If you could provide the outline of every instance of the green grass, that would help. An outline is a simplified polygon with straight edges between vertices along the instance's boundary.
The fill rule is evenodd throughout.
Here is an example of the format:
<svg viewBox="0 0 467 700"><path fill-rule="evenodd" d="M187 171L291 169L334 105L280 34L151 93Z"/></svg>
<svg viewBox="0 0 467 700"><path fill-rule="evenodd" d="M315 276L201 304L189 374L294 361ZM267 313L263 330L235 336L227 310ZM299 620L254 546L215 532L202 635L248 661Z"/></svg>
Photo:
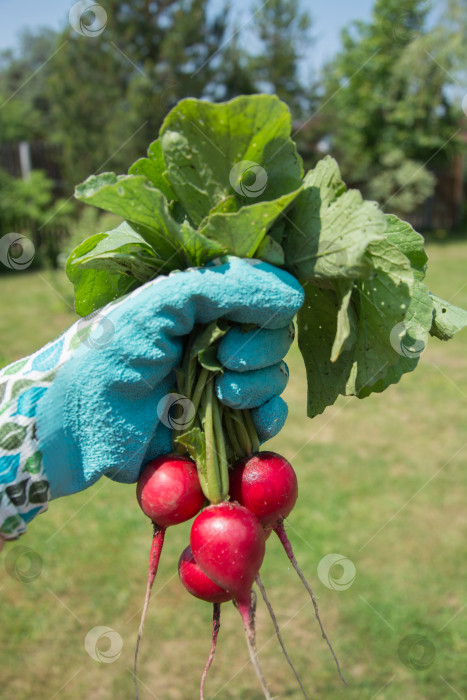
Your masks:
<svg viewBox="0 0 467 700"><path fill-rule="evenodd" d="M73 306L73 289L64 272L60 271L45 270L40 272L18 272L0 276L0 296L1 302L0 325L0 367L35 351L54 338L77 319Z"/></svg>
<svg viewBox="0 0 467 700"><path fill-rule="evenodd" d="M338 680L330 653L320 637L309 599L274 537L270 538L262 576L282 627L285 641L311 697L329 700L438 700L467 696L465 620L466 538L465 500L467 447L465 412L467 393L467 335L466 331L448 345L433 338L416 372L403 378L400 384L363 401L343 399L311 422L305 418L305 389L303 368L296 347L288 357L292 377L286 392L291 414L285 429L269 446L292 460L300 481L300 497L287 528L298 558L319 599L320 613L350 686L345 689ZM21 543L9 545L1 556L13 556L18 546L32 547L42 558L42 574L29 584L20 584L2 569L0 627L0 698L50 700L55 697L127 700L132 697L131 665L145 586L151 527L136 505L133 488L102 480L88 491L52 503L48 512L34 521ZM190 700L198 697L198 683L210 646L210 607L189 597L176 579L177 558L188 541L189 525L169 530L140 653L141 699ZM0 298L11 300L0 321L1 350L7 363L35 349L55 335L75 318L67 305L72 298L62 275L36 274L0 277ZM206 698L253 700L262 697L248 662L239 616L232 606L225 605L217 655L207 681ZM427 283L439 294L467 308L467 244L430 245L431 268ZM276 642L263 605L259 601L258 640L263 666L275 697L298 700L300 693ZM115 629L124 641L121 656L113 663L97 663L84 650L84 639L89 630L101 624ZM352 560L356 570L355 582L345 590L330 590L319 580L316 569L321 559L332 552ZM436 653L430 666L417 670L402 662L397 652L402 639L411 634L421 635ZM330 573L337 579L341 570L336 566Z"/></svg>

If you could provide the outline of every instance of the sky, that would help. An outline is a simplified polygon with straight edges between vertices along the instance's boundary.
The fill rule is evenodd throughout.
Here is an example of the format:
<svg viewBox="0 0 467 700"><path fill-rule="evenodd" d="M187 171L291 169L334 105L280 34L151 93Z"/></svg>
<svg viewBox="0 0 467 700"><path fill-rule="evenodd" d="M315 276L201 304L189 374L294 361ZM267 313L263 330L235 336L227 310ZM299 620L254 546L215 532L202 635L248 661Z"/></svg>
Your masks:
<svg viewBox="0 0 467 700"><path fill-rule="evenodd" d="M319 69L340 47L340 30L353 19L369 19L374 0L302 0L302 7L306 6L314 21L312 31L315 41L307 52L306 63L311 71ZM58 30L67 23L69 10L74 3L68 0L0 0L0 50L14 47L20 30L25 27L36 29L42 26L47 26ZM253 10L257 5L257 0L235 0L234 4L237 21L240 26L247 24ZM213 8L222 4L217 0L213 0ZM101 5L105 8L105 0L98 0Z"/></svg>

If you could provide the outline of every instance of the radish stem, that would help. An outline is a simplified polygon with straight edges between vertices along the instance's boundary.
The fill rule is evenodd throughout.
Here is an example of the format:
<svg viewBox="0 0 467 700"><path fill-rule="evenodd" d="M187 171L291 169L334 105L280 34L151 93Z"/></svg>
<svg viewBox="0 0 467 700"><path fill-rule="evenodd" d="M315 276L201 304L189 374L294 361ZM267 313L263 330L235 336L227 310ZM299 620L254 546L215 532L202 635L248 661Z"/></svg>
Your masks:
<svg viewBox="0 0 467 700"><path fill-rule="evenodd" d="M254 453L258 452L260 448L260 444L254 423L249 410L243 410L244 423L250 439L252 451Z"/></svg>
<svg viewBox="0 0 467 700"><path fill-rule="evenodd" d="M205 393L206 405L204 421L204 428L206 444L206 479L208 487L208 493L206 494L210 502L214 504L219 503L223 500L221 481L219 471L214 431L213 412L213 403L214 403L212 382L207 382Z"/></svg>
<svg viewBox="0 0 467 700"><path fill-rule="evenodd" d="M309 700L298 674L289 657L284 645L276 617L271 604L266 593L265 589L259 574L256 576L256 582L259 588L270 615L279 642L285 657L293 672L305 698Z"/></svg>
<svg viewBox="0 0 467 700"><path fill-rule="evenodd" d="M194 410L194 415L197 412L199 405L208 377L209 372L206 368L202 368L197 381L191 400L193 404ZM187 397L190 398L190 396Z"/></svg>
<svg viewBox="0 0 467 700"><path fill-rule="evenodd" d="M213 603L213 620L212 637L211 648L208 660L205 667L201 680L200 687L200 700L204 700L204 685L207 674L213 660L216 648L218 634L220 627L220 612L221 608L219 603Z"/></svg>
<svg viewBox="0 0 467 700"><path fill-rule="evenodd" d="M134 679L136 700L138 700L137 671L137 662L140 642L147 613L151 592L157 572L165 535L165 529L154 524L154 531L149 560L149 570L146 593L136 644L134 662Z"/></svg>
<svg viewBox="0 0 467 700"><path fill-rule="evenodd" d="M243 452L237 437L237 432L235 428L231 413L231 409L226 407L223 412L223 416L225 424L226 432L228 436L231 446L236 458L240 458L243 456Z"/></svg>
<svg viewBox="0 0 467 700"><path fill-rule="evenodd" d="M347 686L347 683L342 674L338 660L331 644L324 630L319 614L318 606L312 590L305 578L294 555L291 544L285 531L284 525L282 520L273 528L279 538L289 559L296 571L309 594L313 603L316 618L320 627L323 639L325 640L330 650L335 661L338 673L343 683Z"/></svg>
<svg viewBox="0 0 467 700"><path fill-rule="evenodd" d="M222 426L222 411L214 391L212 403L213 411L213 426L215 441L215 448L217 452L218 464L218 469L220 480L221 493L223 498L227 496L229 489L228 460L227 462L226 448Z"/></svg>
<svg viewBox="0 0 467 700"><path fill-rule="evenodd" d="M238 439L243 455L251 455L252 451L252 448L248 432L244 424L242 412L236 409L232 411L232 417L234 425L236 429Z"/></svg>
<svg viewBox="0 0 467 700"><path fill-rule="evenodd" d="M185 382L185 389L187 398L190 398L191 388L196 374L197 358L192 356L192 349L199 331L195 327L188 337L183 358L181 370L184 376Z"/></svg>

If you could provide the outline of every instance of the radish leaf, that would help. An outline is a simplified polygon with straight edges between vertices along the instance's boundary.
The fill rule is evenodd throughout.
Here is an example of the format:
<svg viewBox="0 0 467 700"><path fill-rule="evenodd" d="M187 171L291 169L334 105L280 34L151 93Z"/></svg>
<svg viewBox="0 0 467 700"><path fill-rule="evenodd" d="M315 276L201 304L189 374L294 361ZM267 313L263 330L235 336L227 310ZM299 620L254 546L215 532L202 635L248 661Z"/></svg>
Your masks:
<svg viewBox="0 0 467 700"><path fill-rule="evenodd" d="M332 158L327 157L305 176L303 190L297 199L295 207L288 217L287 235L284 244L288 269L300 279L313 280L322 286L328 286L327 281L339 277L350 279L368 276L371 270L364 254L370 242L383 238L387 224L384 215L373 202L364 201L357 190L346 191L345 185L341 180L337 164Z"/></svg>
<svg viewBox="0 0 467 700"><path fill-rule="evenodd" d="M414 230L410 224L393 215L386 215L387 224L386 235L389 241L396 245L399 249L410 261L416 279L423 280L426 270L428 258L424 249L424 240L422 236Z"/></svg>
<svg viewBox="0 0 467 700"><path fill-rule="evenodd" d="M269 235L266 235L257 249L255 253L256 257L264 261L280 267L284 265L285 261L285 256L284 251L281 245Z"/></svg>
<svg viewBox="0 0 467 700"><path fill-rule="evenodd" d="M75 288L76 309L79 314L86 315L151 279L161 272L173 270L180 260L174 257L167 262L156 255L153 249L127 222L123 222L120 226L113 230L92 236L84 241L74 249L66 263L66 271Z"/></svg>
<svg viewBox="0 0 467 700"><path fill-rule="evenodd" d="M192 228L186 220L180 227L180 239L189 265L202 266L214 258L226 254L228 249L220 243L214 240L209 240L203 233Z"/></svg>
<svg viewBox="0 0 467 700"><path fill-rule="evenodd" d="M431 293L433 304L433 321L430 330L430 334L442 340L447 340L452 339L455 333L467 326L467 312L459 307L455 306Z"/></svg>
<svg viewBox="0 0 467 700"><path fill-rule="evenodd" d="M300 191L300 189L270 202L260 202L244 207L233 213L215 213L209 215L204 226L200 231L206 237L217 241L222 244L229 253L241 257L252 257L264 238L268 229L280 215L296 198Z"/></svg>
<svg viewBox="0 0 467 700"><path fill-rule="evenodd" d="M386 374L387 368L398 362L398 355L391 343L391 333L395 325L403 321L408 309L414 285L413 273L409 261L398 249L395 245L386 240L370 243L367 257L373 271L370 278L356 282L355 290L358 306L358 324L357 339L354 351L354 362L352 372L347 385L347 393L358 395L365 387L370 386Z"/></svg>
<svg viewBox="0 0 467 700"><path fill-rule="evenodd" d="M240 202L232 194L221 201L211 209L208 215L200 224L200 228L204 228L203 227L211 216L215 214L232 213L237 212L241 206Z"/></svg>
<svg viewBox="0 0 467 700"><path fill-rule="evenodd" d="M156 268L172 270L174 266L169 265L162 259L157 257L154 250L126 221L111 231L94 235L87 239L74 250L67 263L67 267L94 267L99 270L107 267L112 270L125 272L141 281L153 278Z"/></svg>
<svg viewBox="0 0 467 700"><path fill-rule="evenodd" d="M166 259L177 254L181 249L181 244L179 240L179 225L171 216L166 198L161 191L153 187L144 176L128 175L117 176L113 173L105 173L97 176L92 176L76 188L75 197L79 200L113 213L122 217L132 224L134 228L140 227L139 232L154 249L157 255Z"/></svg>
<svg viewBox="0 0 467 700"><path fill-rule="evenodd" d="M391 333L396 324L402 322L409 306L414 284L413 274L409 261L392 243L384 239L370 244L365 258L371 273L370 278L356 281L350 299L348 299L348 287L337 285L334 290L322 290L325 294L318 294L315 287L308 284L306 301L298 315L299 344L307 367L308 389L308 413L310 417L318 414L334 402L338 394L359 396L363 392L388 375L388 369L398 362L399 356L391 343ZM343 309L352 314L346 322L341 319L341 328L338 334L338 316L344 313ZM342 352L336 358L336 348Z"/></svg>
<svg viewBox="0 0 467 700"><path fill-rule="evenodd" d="M242 205L275 199L298 188L303 172L301 160L294 143L290 138L291 122L290 113L286 105L275 96L265 95L254 95L235 98L229 102L216 104L193 99L182 100L167 116L161 128L160 138L167 169L167 177L177 197L195 224L199 225L212 208L232 194ZM250 176L255 181L244 180L243 176Z"/></svg>
<svg viewBox="0 0 467 700"><path fill-rule="evenodd" d="M81 316L85 316L126 294L141 285L138 281L125 275L118 273L112 273L107 270L85 269L87 268L77 267L72 272L68 268L67 273L75 288L75 308L77 313Z"/></svg>
<svg viewBox="0 0 467 700"><path fill-rule="evenodd" d="M407 312L403 320L392 328L390 334L390 342L398 357L396 363L387 367L382 375L377 381L362 388L358 394L359 398L364 398L375 392L382 392L391 384L398 382L403 374L414 370L418 364L420 356L425 350L433 312L433 305L427 287L421 282L415 280L413 292Z"/></svg>
<svg viewBox="0 0 467 700"><path fill-rule="evenodd" d="M160 141L157 140L149 146L147 158L141 158L134 163L129 169L129 174L137 175L141 175L151 182L154 187L158 189L164 194L168 201L176 200L175 195L165 175L166 167Z"/></svg>
<svg viewBox="0 0 467 700"><path fill-rule="evenodd" d="M355 312L350 304L353 287L354 283L350 280L342 280L340 279L335 281L338 298L337 327L333 345L331 352L331 361L335 363L341 352L352 347L355 341L356 331L356 319Z"/></svg>
<svg viewBox="0 0 467 700"><path fill-rule="evenodd" d="M204 432L198 427L194 427L177 436L176 442L186 447L188 453L196 463L197 468L201 483L206 483L207 466L206 463L206 437Z"/></svg>
<svg viewBox="0 0 467 700"><path fill-rule="evenodd" d="M304 282L305 302L298 314L298 345L304 359L306 369L308 386L308 416L312 417L323 412L327 406L333 405L339 394L346 394L346 383L352 367L352 354L348 352L342 352L334 363L330 360L337 329L337 317L339 306L339 300L335 291L331 289L324 289L317 287L310 282Z"/></svg>
<svg viewBox="0 0 467 700"><path fill-rule="evenodd" d="M195 341L192 346L190 353L190 359L197 357L204 351L210 347L216 345L227 332L230 326L229 322L225 321L225 319L219 319L218 321L214 321L207 325L197 336Z"/></svg>

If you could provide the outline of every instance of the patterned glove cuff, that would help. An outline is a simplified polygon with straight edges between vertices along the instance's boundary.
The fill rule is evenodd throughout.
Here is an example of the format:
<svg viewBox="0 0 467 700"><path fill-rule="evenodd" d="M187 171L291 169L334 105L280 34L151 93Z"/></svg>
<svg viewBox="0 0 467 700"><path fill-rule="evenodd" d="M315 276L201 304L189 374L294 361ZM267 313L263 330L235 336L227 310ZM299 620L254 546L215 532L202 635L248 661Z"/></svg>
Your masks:
<svg viewBox="0 0 467 700"><path fill-rule="evenodd" d="M41 452L36 434L36 415L37 405L47 391L57 372L69 355L70 338L69 331L34 354L11 365L0 371L0 535L6 539L15 539L25 532L27 523L41 512L47 510L50 494L49 481L44 470Z"/></svg>
<svg viewBox="0 0 467 700"><path fill-rule="evenodd" d="M18 394L18 383L24 384L25 380L19 379L12 375L3 387L6 394L3 398L0 419L0 534L6 539L15 539L25 532L27 523L38 514L47 509L49 497L49 485L43 469L41 454L35 434L35 410L37 403L48 388L43 385L35 385ZM1 373L0 380L5 378L5 373ZM14 366L6 370L13 370Z"/></svg>

